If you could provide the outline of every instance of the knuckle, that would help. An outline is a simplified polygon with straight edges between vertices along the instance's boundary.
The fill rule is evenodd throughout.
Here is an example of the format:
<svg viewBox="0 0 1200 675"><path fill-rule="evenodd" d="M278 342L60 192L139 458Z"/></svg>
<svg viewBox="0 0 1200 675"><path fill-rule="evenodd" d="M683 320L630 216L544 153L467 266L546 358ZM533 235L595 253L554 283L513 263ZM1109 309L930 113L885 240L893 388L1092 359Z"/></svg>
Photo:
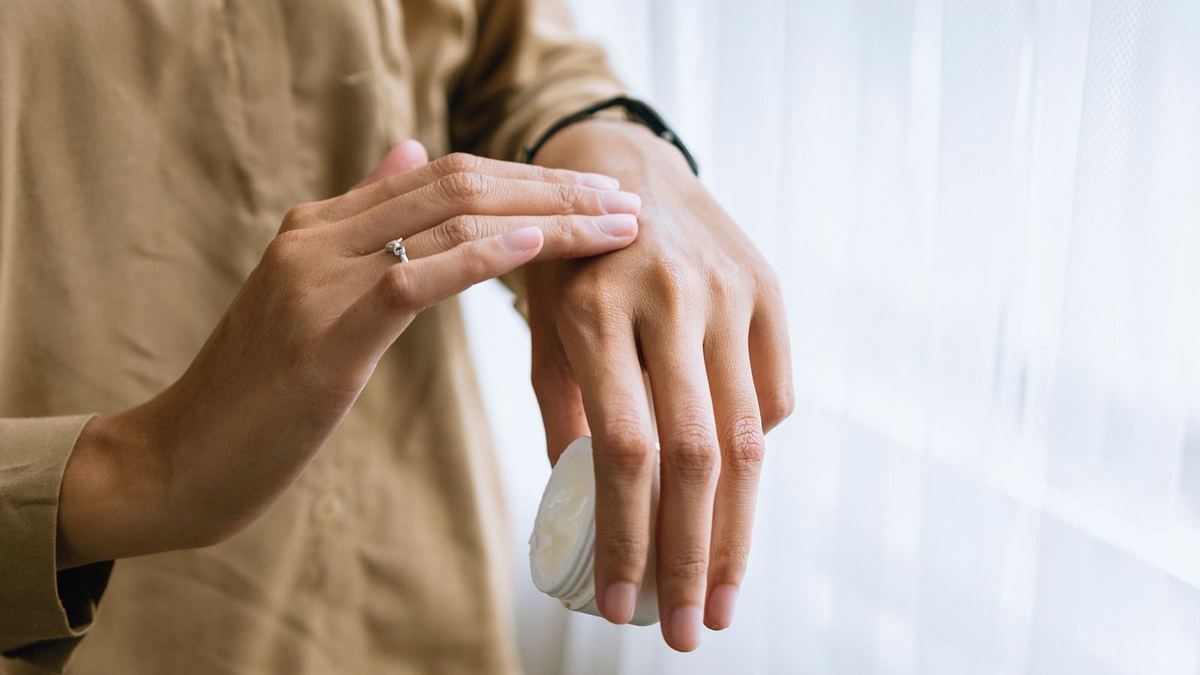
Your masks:
<svg viewBox="0 0 1200 675"><path fill-rule="evenodd" d="M603 442L597 453L598 460L606 470L616 474L629 475L637 475L651 468L654 458L650 445L642 431L641 425L634 416L616 416L604 423L600 430Z"/></svg>
<svg viewBox="0 0 1200 675"><path fill-rule="evenodd" d="M459 173L469 173L475 171L479 166L482 160L477 156L462 152L455 152L437 159L433 164L434 172L438 175L443 177Z"/></svg>
<svg viewBox="0 0 1200 675"><path fill-rule="evenodd" d="M664 462L678 479L693 484L708 484L716 477L719 467L719 452L707 426L697 420L693 414L691 421L685 421L672 430L672 436L667 446L668 452L664 453Z"/></svg>
<svg viewBox="0 0 1200 675"><path fill-rule="evenodd" d="M692 485L707 485L715 479L718 469L718 456L716 451L693 449L686 452L675 452L667 462L674 476L682 482Z"/></svg>
<svg viewBox="0 0 1200 675"><path fill-rule="evenodd" d="M450 219L443 224L442 228L447 244L451 247L461 243L481 238L484 227L482 220L476 216L460 215Z"/></svg>
<svg viewBox="0 0 1200 675"><path fill-rule="evenodd" d="M795 396L789 383L778 387L764 398L760 403L761 412L765 426L772 427L783 421L793 413L795 406Z"/></svg>
<svg viewBox="0 0 1200 675"><path fill-rule="evenodd" d="M724 537L715 547L712 557L714 566L722 574L734 577L731 581L738 581L741 573L745 566L750 554L751 544L747 537L739 535L730 535Z"/></svg>
<svg viewBox="0 0 1200 675"><path fill-rule="evenodd" d="M283 231L293 231L310 226L317 220L316 215L319 208L316 204L306 202L295 205L286 212L283 218L281 229Z"/></svg>
<svg viewBox="0 0 1200 675"><path fill-rule="evenodd" d="M564 215L558 215L552 217L546 229L547 238L567 242L571 241L578 230L576 219L570 216Z"/></svg>
<svg viewBox="0 0 1200 675"><path fill-rule="evenodd" d="M406 266L402 265L396 265L388 269L381 281L383 295L387 303L392 307L398 309L405 309L410 305L413 294L413 279Z"/></svg>
<svg viewBox="0 0 1200 675"><path fill-rule="evenodd" d="M781 284L777 275L770 265L764 263L756 267L753 273L756 288L762 293L769 298L777 301L782 298Z"/></svg>
<svg viewBox="0 0 1200 675"><path fill-rule="evenodd" d="M556 203L557 210L564 214L572 214L578 212L578 207L581 201L581 193L578 187L572 184L561 183L556 186L554 196Z"/></svg>
<svg viewBox="0 0 1200 675"><path fill-rule="evenodd" d="M281 232L275 236L268 246L264 255L264 259L271 267L290 267L306 248L311 233L300 229L292 229Z"/></svg>
<svg viewBox="0 0 1200 675"><path fill-rule="evenodd" d="M729 430L729 446L722 458L723 462L722 470L727 467L732 471L744 473L756 473L761 465L765 455L765 446L762 429L758 419L750 416L736 418L731 424Z"/></svg>
<svg viewBox="0 0 1200 675"><path fill-rule="evenodd" d="M647 538L627 532L618 532L609 534L597 540L600 557L605 558L612 564L614 563L622 566L639 564L645 561L648 548Z"/></svg>
<svg viewBox="0 0 1200 675"><path fill-rule="evenodd" d="M692 544L683 546L669 552L662 561L666 572L672 578L685 581L693 581L706 578L709 558L707 546L700 544Z"/></svg>
<svg viewBox="0 0 1200 675"><path fill-rule="evenodd" d="M664 309L673 313L683 312L694 308L693 300L696 296L700 287L695 276L695 272L691 271L685 266L672 261L662 261L650 274L650 286Z"/></svg>
<svg viewBox="0 0 1200 675"><path fill-rule="evenodd" d="M438 180L439 189L451 201L461 206L472 206L486 195L488 186L485 177L478 174L463 172L459 172L448 175Z"/></svg>

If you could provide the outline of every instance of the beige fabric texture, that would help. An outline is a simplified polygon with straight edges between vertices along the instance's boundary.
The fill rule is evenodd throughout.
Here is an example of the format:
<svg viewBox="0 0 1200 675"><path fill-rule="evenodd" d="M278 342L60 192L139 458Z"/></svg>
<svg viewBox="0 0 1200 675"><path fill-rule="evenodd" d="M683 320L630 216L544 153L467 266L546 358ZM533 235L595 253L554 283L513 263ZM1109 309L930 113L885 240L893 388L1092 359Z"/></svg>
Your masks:
<svg viewBox="0 0 1200 675"><path fill-rule="evenodd" d="M578 41L559 2L527 0L379 0L355 3L314 0L137 1L93 3L7 0L0 14L0 652L0 673L377 673L480 673L517 671L509 597L504 515L492 448L456 302L446 302L421 315L388 353L352 413L292 489L259 521L224 544L54 572L54 545L59 484L73 444L89 415L117 411L148 400L182 373L259 258L289 206L340 193L364 176L396 141L416 136L435 156L456 148L507 159L561 116L621 91L598 48Z"/></svg>

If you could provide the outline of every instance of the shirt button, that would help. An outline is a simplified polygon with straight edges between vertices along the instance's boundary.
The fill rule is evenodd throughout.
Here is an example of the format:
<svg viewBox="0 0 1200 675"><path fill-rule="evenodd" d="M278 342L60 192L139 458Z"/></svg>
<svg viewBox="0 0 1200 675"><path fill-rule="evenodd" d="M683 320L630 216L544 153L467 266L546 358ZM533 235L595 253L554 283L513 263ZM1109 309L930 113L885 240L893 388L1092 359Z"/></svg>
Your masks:
<svg viewBox="0 0 1200 675"><path fill-rule="evenodd" d="M316 516L319 523L326 526L335 524L340 521L344 512L344 504L333 492L326 492L321 494L316 503L315 508Z"/></svg>

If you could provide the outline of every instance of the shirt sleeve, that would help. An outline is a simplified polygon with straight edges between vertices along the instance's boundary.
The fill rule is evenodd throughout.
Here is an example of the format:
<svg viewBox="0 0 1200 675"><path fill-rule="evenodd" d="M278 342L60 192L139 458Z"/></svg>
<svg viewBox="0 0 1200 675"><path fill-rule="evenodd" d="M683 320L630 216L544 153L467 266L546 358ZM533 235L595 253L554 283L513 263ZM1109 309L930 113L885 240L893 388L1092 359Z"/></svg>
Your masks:
<svg viewBox="0 0 1200 675"><path fill-rule="evenodd" d="M522 150L558 120L599 101L624 93L624 89L611 70L603 49L578 37L567 8L561 0L480 0L475 51L452 93L450 104L450 135L455 149L500 159L518 160ZM524 277L518 271L504 275L500 280L517 295L514 304L524 315Z"/></svg>
<svg viewBox="0 0 1200 675"><path fill-rule="evenodd" d="M0 419L0 652L6 657L22 659L52 671L63 671L71 654L89 628L112 567L112 562L96 563L60 572L56 571L56 540L59 493L67 461L82 429L92 416L73 416L21 419Z"/></svg>
<svg viewBox="0 0 1200 675"><path fill-rule="evenodd" d="M523 146L529 144L557 120L598 101L623 93L623 88L611 70L602 48L581 39L576 33L567 8L561 0L480 0L475 51L453 90L450 103L450 137L456 149L503 159L517 159Z"/></svg>

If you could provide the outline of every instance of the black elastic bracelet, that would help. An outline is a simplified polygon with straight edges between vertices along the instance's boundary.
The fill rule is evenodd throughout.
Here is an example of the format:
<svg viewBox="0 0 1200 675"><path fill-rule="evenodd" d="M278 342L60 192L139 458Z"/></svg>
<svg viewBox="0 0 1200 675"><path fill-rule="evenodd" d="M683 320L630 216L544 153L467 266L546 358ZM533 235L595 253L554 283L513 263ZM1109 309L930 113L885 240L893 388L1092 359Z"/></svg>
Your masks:
<svg viewBox="0 0 1200 675"><path fill-rule="evenodd" d="M678 136L652 108L643 101L623 96L618 96L599 102L559 120L543 133L536 142L524 148L523 162L528 164L544 144L556 133L568 126L593 117L598 112L612 108L620 108L624 110L629 120L642 124L659 137L675 146L683 155L693 173L699 175L699 169L696 160Z"/></svg>

